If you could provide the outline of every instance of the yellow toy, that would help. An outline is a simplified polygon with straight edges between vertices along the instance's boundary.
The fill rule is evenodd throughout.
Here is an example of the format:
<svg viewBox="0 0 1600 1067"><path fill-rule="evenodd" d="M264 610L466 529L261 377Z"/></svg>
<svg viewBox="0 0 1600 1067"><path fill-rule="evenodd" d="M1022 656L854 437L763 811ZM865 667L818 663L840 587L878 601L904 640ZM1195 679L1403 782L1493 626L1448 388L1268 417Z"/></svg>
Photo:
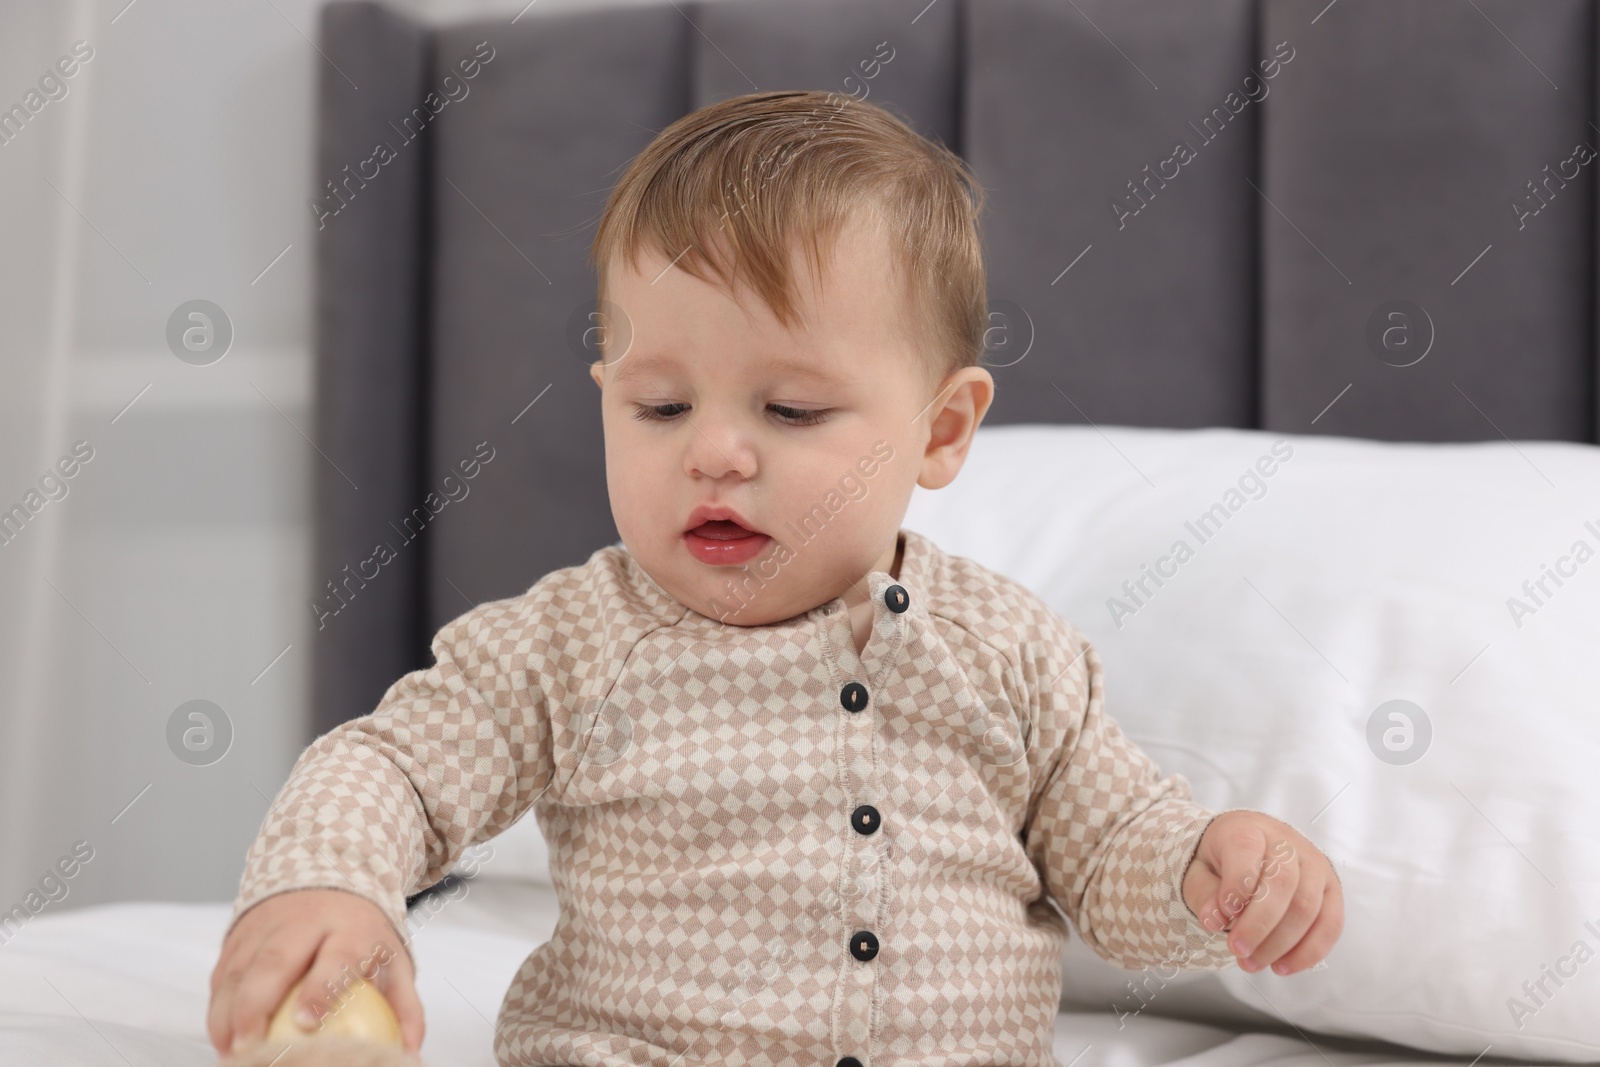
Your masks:
<svg viewBox="0 0 1600 1067"><path fill-rule="evenodd" d="M380 990L357 976L314 1032L303 1031L292 1021L293 1010L303 979L292 987L269 1023L264 1041L222 1061L219 1067L415 1067L423 1067L420 1060L404 1050L402 1034L395 1014Z"/></svg>

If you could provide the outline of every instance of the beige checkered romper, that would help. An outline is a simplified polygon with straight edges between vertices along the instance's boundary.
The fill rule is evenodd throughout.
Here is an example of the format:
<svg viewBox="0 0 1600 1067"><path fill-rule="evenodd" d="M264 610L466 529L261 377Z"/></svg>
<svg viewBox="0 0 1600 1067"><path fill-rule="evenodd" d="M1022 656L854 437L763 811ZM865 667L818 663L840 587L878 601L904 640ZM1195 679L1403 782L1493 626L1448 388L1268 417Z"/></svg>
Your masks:
<svg viewBox="0 0 1600 1067"><path fill-rule="evenodd" d="M374 711L320 736L300 757L249 851L233 917L272 893L327 886L366 896L405 932L405 896L444 878L469 846L495 836L531 809L548 843L561 916L551 938L522 963L500 1009L494 1048L499 1064L604 1067L1049 1067L1068 917L1097 954L1121 964L1215 969L1233 962L1224 937L1205 930L1181 898L1181 877L1209 818L1180 774L1167 776L1104 714L1101 660L1082 634L1019 584L905 529L901 574L869 573L873 633L858 657L842 598L767 626L730 626L678 604L617 544L543 578L523 595L481 605L447 624L432 641L435 664L397 680Z"/></svg>

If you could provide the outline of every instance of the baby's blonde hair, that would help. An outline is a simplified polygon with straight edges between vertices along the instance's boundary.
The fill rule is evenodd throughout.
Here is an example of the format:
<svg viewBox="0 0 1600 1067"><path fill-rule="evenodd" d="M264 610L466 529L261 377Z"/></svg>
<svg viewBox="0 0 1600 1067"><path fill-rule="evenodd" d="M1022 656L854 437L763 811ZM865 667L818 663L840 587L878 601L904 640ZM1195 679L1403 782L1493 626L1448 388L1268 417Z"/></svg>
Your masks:
<svg viewBox="0 0 1600 1067"><path fill-rule="evenodd" d="M664 128L628 166L609 196L588 256L603 305L607 266L624 260L636 271L642 246L702 281L713 281L731 294L735 278L755 292L787 329L799 319L789 259L797 239L803 242L814 276L842 226L856 215L875 216L889 234L893 276L911 295L911 337L926 348L934 380L980 361L987 318L986 281L978 219L985 202L984 192L959 156L920 135L882 107L839 94L816 91L776 91L741 95L698 109Z"/></svg>

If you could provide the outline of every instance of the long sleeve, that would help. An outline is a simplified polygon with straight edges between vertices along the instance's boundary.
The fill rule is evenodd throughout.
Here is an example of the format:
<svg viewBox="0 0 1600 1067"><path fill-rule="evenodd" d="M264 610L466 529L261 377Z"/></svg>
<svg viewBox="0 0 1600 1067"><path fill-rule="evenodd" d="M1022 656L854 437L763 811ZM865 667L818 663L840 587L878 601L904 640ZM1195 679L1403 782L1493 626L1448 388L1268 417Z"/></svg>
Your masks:
<svg viewBox="0 0 1600 1067"><path fill-rule="evenodd" d="M1024 836L1026 850L1041 873L1048 892L1096 954L1129 969L1154 965L1192 969L1219 969L1234 961L1224 935L1207 930L1182 898L1182 880L1207 825L1217 814L1193 802L1189 781L1177 774L1163 777L1155 763L1125 735L1104 710L1102 665L1097 651L1075 627L1051 613L1038 642L1027 645L1020 659L1023 699L1035 733L1028 754L1036 775Z"/></svg>
<svg viewBox="0 0 1600 1067"><path fill-rule="evenodd" d="M442 879L468 846L496 835L514 822L552 782L555 773L550 719L540 684L538 655L523 638L536 628L536 598L528 596L483 604L445 625L431 642L435 665L406 674L389 688L374 711L319 736L299 757L249 849L232 922L261 899L288 890L323 887L349 890L377 904L406 941L405 896Z"/></svg>

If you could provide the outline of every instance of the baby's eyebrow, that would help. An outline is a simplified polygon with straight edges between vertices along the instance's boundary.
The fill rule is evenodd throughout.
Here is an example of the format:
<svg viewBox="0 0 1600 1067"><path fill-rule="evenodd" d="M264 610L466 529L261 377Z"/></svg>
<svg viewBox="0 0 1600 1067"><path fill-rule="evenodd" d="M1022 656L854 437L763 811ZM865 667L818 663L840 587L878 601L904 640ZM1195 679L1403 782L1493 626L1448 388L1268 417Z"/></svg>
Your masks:
<svg viewBox="0 0 1600 1067"><path fill-rule="evenodd" d="M796 360L777 360L769 362L768 369L775 372L786 373L796 377L808 379L823 384L835 385L852 383L855 379L851 376L842 376L829 373L808 362Z"/></svg>
<svg viewBox="0 0 1600 1067"><path fill-rule="evenodd" d="M660 366L671 366L670 361L654 356L636 356L630 359L625 356L620 367L613 373L613 382L619 382L642 376Z"/></svg>
<svg viewBox="0 0 1600 1067"><path fill-rule="evenodd" d="M855 381L854 377L831 374L805 361L787 359L767 361L767 369L811 380L821 384L836 385L850 384ZM622 364L614 373L613 382L621 382L645 375L659 369L676 369L676 360L657 354L624 357Z"/></svg>

